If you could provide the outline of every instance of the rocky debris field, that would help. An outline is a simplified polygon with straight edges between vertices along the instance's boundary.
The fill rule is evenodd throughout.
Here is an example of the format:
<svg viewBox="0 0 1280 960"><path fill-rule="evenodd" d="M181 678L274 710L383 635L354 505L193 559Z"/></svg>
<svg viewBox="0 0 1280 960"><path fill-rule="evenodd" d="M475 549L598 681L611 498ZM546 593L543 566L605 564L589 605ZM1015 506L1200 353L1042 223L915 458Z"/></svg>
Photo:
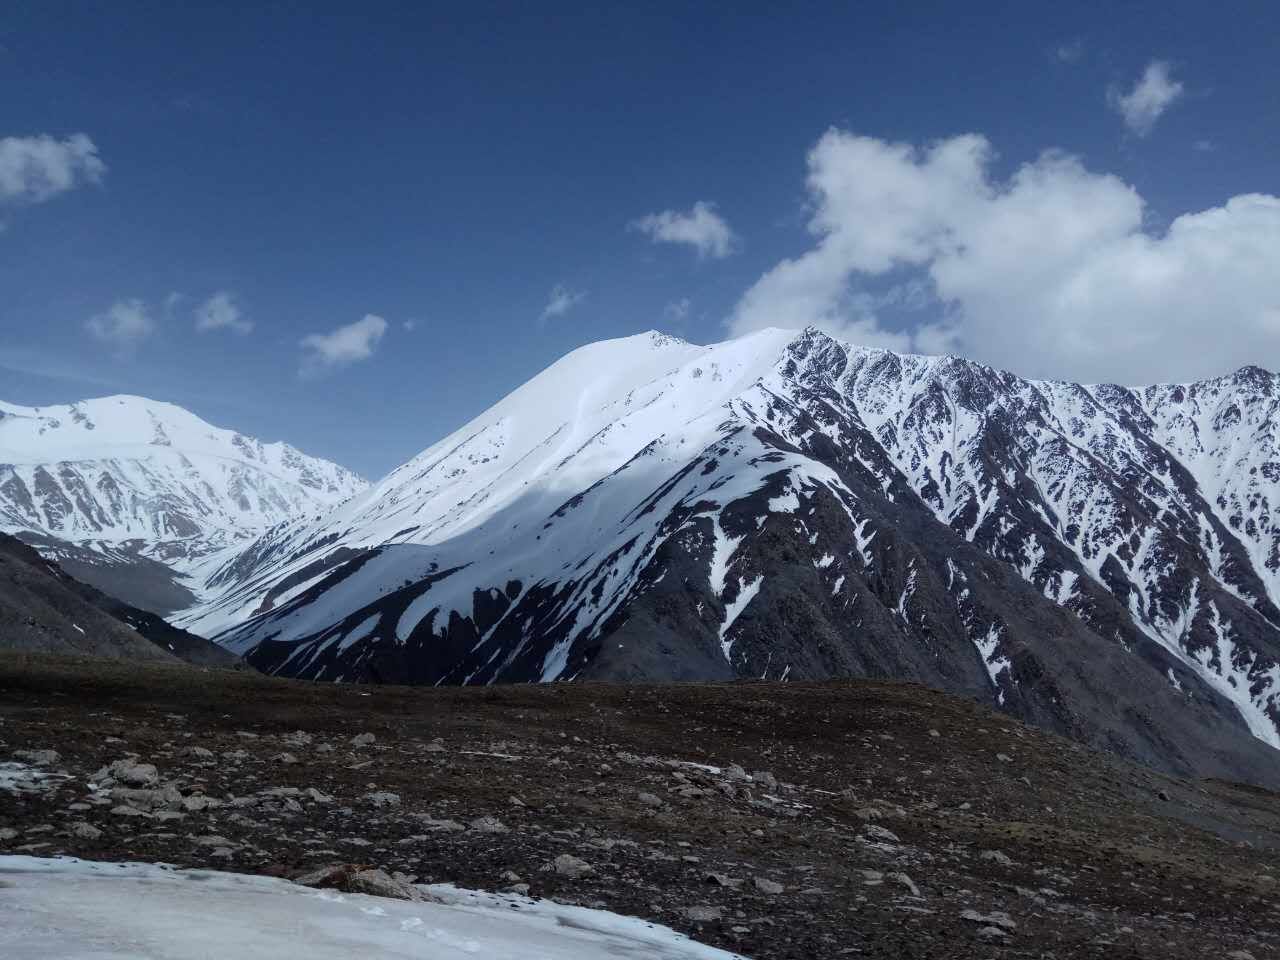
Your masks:
<svg viewBox="0 0 1280 960"><path fill-rule="evenodd" d="M0 852L161 862L275 875L395 896L415 896L414 882L511 891L648 918L752 958L1131 958L1280 958L1280 796L1251 786L1169 778L1034 730L981 706L913 685L882 682L753 683L641 686L572 684L446 689L307 684L226 671L11 654L0 656Z"/></svg>

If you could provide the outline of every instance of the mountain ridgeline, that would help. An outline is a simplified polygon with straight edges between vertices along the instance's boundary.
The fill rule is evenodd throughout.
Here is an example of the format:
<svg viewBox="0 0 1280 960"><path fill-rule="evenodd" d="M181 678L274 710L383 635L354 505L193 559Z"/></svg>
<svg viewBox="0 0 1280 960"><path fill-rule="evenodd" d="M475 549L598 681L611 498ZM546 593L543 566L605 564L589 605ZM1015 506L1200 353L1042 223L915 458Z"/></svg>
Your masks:
<svg viewBox="0 0 1280 960"><path fill-rule="evenodd" d="M0 402L0 530L20 536L75 577L148 611L167 614L195 603L199 565L213 554L248 542L278 522L305 514L316 515L365 488L364 481L338 465L308 456L283 443L268 444L207 423L178 406L131 396L112 396L62 406L22 407Z"/></svg>
<svg viewBox="0 0 1280 960"><path fill-rule="evenodd" d="M1254 367L1202 383L1136 389L1026 380L959 358L910 356L843 343L815 330L770 330L706 348L655 333L589 345L566 356L478 418L318 520L286 520L209 571L205 601L177 621L222 642L267 673L311 679L424 684L475 684L583 679L640 680L789 679L858 676L905 678L989 701L1029 722L1169 770L1280 784L1280 536L1277 425L1280 378Z"/></svg>

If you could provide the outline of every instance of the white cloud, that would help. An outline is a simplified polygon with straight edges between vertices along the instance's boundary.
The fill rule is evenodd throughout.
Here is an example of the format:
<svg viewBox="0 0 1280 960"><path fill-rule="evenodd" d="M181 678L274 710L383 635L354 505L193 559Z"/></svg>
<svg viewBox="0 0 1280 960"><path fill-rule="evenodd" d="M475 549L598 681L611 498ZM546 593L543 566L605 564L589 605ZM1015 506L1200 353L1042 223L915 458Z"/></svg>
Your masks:
<svg viewBox="0 0 1280 960"><path fill-rule="evenodd" d="M402 322L403 329L407 332L412 332L416 329L417 321L413 319L407 319Z"/></svg>
<svg viewBox="0 0 1280 960"><path fill-rule="evenodd" d="M301 370L304 375L312 375L370 358L387 330L387 322L381 317L369 314L359 320L324 334L311 334L299 341L304 351Z"/></svg>
<svg viewBox="0 0 1280 960"><path fill-rule="evenodd" d="M1085 52L1085 46L1082 40L1077 38L1063 43L1056 47L1054 51L1054 57L1058 62L1066 64L1074 64L1082 58Z"/></svg>
<svg viewBox="0 0 1280 960"><path fill-rule="evenodd" d="M243 313L233 295L226 291L219 291L197 307L195 311L196 329L201 332L207 332L226 329L242 335L248 334L253 328L253 323L244 317Z"/></svg>
<svg viewBox="0 0 1280 960"><path fill-rule="evenodd" d="M664 308L664 316L668 321L677 323L682 322L688 318L691 308L691 302L688 297L667 303Z"/></svg>
<svg viewBox="0 0 1280 960"><path fill-rule="evenodd" d="M1222 206L1177 217L1164 231L1148 228L1142 197L1116 176L1091 172L1076 158L1051 150L1017 169L1006 182L992 179L992 149L983 136L963 135L921 149L832 130L808 155L814 248L771 268L742 296L729 322L735 334L770 326L817 325L868 345L936 352L951 350L1025 375L1134 383L1213 376L1275 355L1280 338L1280 197L1256 194L1234 196ZM885 327L881 314L899 294L874 296L868 290L891 280L918 311L920 282L933 299L930 319L902 331Z"/></svg>
<svg viewBox="0 0 1280 960"><path fill-rule="evenodd" d="M154 332L155 326L144 303L137 298L115 302L106 312L91 317L86 323L87 330L96 338L110 344L119 351L127 351Z"/></svg>
<svg viewBox="0 0 1280 960"><path fill-rule="evenodd" d="M565 315L567 313L586 298L586 292L573 290L562 284L556 284L549 295L548 301L540 316L540 320L544 321Z"/></svg>
<svg viewBox="0 0 1280 960"><path fill-rule="evenodd" d="M0 138L0 203L40 203L83 183L99 181L106 169L92 140L81 132L60 141L48 135Z"/></svg>
<svg viewBox="0 0 1280 960"><path fill-rule="evenodd" d="M1114 89L1108 92L1108 102L1122 117L1127 128L1136 136L1144 137L1150 134L1160 116L1182 96L1184 88L1182 84L1172 78L1169 64L1164 61L1153 61L1146 68L1142 76L1127 94Z"/></svg>
<svg viewBox="0 0 1280 960"><path fill-rule="evenodd" d="M737 239L725 220L716 213L713 204L698 200L688 212L669 210L645 216L631 223L628 228L647 234L654 243L684 244L693 247L700 257L725 258L733 252L737 245Z"/></svg>

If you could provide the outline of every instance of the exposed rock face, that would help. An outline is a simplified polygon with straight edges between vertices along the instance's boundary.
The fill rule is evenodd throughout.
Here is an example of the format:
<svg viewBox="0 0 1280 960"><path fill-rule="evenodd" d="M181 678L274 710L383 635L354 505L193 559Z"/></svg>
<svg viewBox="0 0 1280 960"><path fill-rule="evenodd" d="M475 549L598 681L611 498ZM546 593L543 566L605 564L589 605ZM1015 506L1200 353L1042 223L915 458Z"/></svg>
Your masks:
<svg viewBox="0 0 1280 960"><path fill-rule="evenodd" d="M284 443L269 444L209 425L181 407L133 396L114 396L63 406L28 408L0 402L0 530L21 535L81 579L138 607L162 614L190 605L195 599L184 576L198 560L219 549L250 540L278 523L321 512L364 489L364 481L338 465L305 455Z"/></svg>
<svg viewBox="0 0 1280 960"><path fill-rule="evenodd" d="M49 653L84 654L146 660L183 660L205 666L234 666L241 663L240 658L207 639L175 627L154 614L136 609L68 576L60 567L13 537L0 533L0 649Z"/></svg>
<svg viewBox="0 0 1280 960"><path fill-rule="evenodd" d="M587 678L632 680L892 676L986 699L1031 722L1172 770L1279 781L1280 526L1271 516L1280 501L1280 378L1255 368L1203 383L1138 389L1030 381L955 358L904 356L842 343L817 332L766 331L731 343L701 348L655 335L593 345L568 356L469 425L394 472L365 497L317 521L272 536L220 571L223 593L195 619L267 672L310 678L448 684Z"/></svg>

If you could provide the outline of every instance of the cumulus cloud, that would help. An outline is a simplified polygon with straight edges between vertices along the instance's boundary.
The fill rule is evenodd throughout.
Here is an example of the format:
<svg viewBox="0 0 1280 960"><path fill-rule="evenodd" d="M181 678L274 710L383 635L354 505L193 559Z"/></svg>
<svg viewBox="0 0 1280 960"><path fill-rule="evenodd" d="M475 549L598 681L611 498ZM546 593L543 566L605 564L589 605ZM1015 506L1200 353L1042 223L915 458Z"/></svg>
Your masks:
<svg viewBox="0 0 1280 960"><path fill-rule="evenodd" d="M585 299L586 295L585 291L573 290L562 284L556 284L549 295L548 301L539 317L541 321L563 316Z"/></svg>
<svg viewBox="0 0 1280 960"><path fill-rule="evenodd" d="M90 318L86 323L86 328L96 338L111 345L118 351L124 352L130 350L155 331L155 325L145 304L140 299L128 299L117 302L104 312Z"/></svg>
<svg viewBox="0 0 1280 960"><path fill-rule="evenodd" d="M771 268L742 296L729 321L735 334L770 326L796 327L813 324L868 345L933 352L954 351L1025 375L1133 383L1211 376L1274 356L1280 337L1280 198L1258 194L1235 196L1219 207L1179 216L1162 231L1149 226L1138 191L1113 175L1092 172L1074 157L1053 150L1018 168L1007 181L992 176L993 149L984 137L964 134L920 149L834 130L823 136L808 155L814 247ZM886 305L920 310L922 298L931 309L903 330L887 324L881 314ZM889 295L867 292L892 282Z"/></svg>
<svg viewBox="0 0 1280 960"><path fill-rule="evenodd" d="M315 375L370 358L387 330L387 322L381 317L369 314L359 320L326 333L309 335L300 341L303 351L301 373L305 376Z"/></svg>
<svg viewBox="0 0 1280 960"><path fill-rule="evenodd" d="M1136 136L1144 137L1150 134L1159 118L1182 96L1184 89L1182 84L1172 78L1170 65L1164 61L1153 61L1146 68L1142 76L1128 93L1113 89L1108 92L1108 102L1121 116L1127 128Z"/></svg>
<svg viewBox="0 0 1280 960"><path fill-rule="evenodd" d="M241 308L232 294L226 291L218 291L195 309L195 326L200 333L221 330L228 330L244 336L253 330L253 323L244 317Z"/></svg>
<svg viewBox="0 0 1280 960"><path fill-rule="evenodd" d="M628 228L647 234L654 243L682 244L693 247L699 256L721 259L730 255L737 246L737 239L725 220L716 213L714 204L698 200L688 212L669 210L647 215L632 222Z"/></svg>
<svg viewBox="0 0 1280 960"><path fill-rule="evenodd" d="M48 135L0 138L0 203L40 203L84 183L99 181L107 168L98 155L96 146L87 135L80 133L60 140Z"/></svg>

